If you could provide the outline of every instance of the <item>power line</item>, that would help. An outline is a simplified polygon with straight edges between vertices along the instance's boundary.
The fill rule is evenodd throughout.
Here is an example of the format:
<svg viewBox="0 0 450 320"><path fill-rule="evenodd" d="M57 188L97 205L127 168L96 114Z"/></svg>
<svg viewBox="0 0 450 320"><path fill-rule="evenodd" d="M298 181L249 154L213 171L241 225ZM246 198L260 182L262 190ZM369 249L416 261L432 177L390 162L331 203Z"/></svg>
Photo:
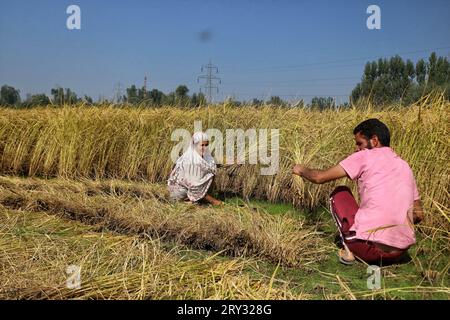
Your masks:
<svg viewBox="0 0 450 320"><path fill-rule="evenodd" d="M344 59L329 61L311 63L298 65L294 65L273 67L269 67L265 72L280 72L297 71L296 69L302 68L310 66L317 66L327 68L334 68L360 65L360 63L356 64L338 65L330 66L330 64L342 63L348 61L365 60L372 59L385 58L388 56L372 56L372 57ZM265 83L269 84L306 82L315 81L341 80L344 79L361 79L361 77L341 77L337 78L332 78L310 79L288 80L282 80L276 81L272 80L268 81L245 81L239 83L255 83L253 84L261 83L261 84ZM391 56L396 54L400 55L411 54L423 52L436 51L444 49L450 48L450 45L445 47L431 48L427 49L404 52L398 52L389 56ZM277 96L284 97L295 97L300 96L304 97L321 96L340 96L342 97L347 96L350 94L329 95L305 94L300 95L284 94L280 94ZM275 68L291 68L286 70L272 70ZM256 95L254 94L246 94L242 93L237 95ZM251 73L252 68L247 70L251 70L246 72L246 74ZM259 73L263 73L264 68L260 69ZM233 84L240 82L233 81ZM280 84L275 86L280 87ZM232 93L235 95L237 93Z"/></svg>
<svg viewBox="0 0 450 320"><path fill-rule="evenodd" d="M288 83L309 82L319 81L340 80L360 80L361 76L357 77L344 77L324 78L318 78L306 79L286 80L277 81L271 80L251 81L233 81L233 85L235 83L243 83L247 84L252 83L260 84L283 83Z"/></svg>
<svg viewBox="0 0 450 320"><path fill-rule="evenodd" d="M300 94L302 93L296 94L274 94L266 93L262 94L240 93L232 92L224 94L223 98L231 96L235 98L239 97L245 101L250 101L248 100L252 98L256 98L267 101L273 96L277 96L281 98L286 101L294 102L305 101L303 102L311 101L312 98L317 97L324 97L328 98L331 97L336 105L340 105L344 103L349 101L349 94Z"/></svg>
<svg viewBox="0 0 450 320"><path fill-rule="evenodd" d="M349 94L273 94L274 96L287 97L303 97L301 96L308 97L313 97L318 96L316 97L331 96L349 97ZM242 93L238 93L234 92L232 93L223 93L223 95L228 95L255 96L267 95L268 94Z"/></svg>
<svg viewBox="0 0 450 320"><path fill-rule="evenodd" d="M217 94L219 91L218 87L212 84L214 83L212 82L218 80L220 85L221 84L221 80L220 78L213 75L213 69L217 74L218 72L218 67L214 65L210 61L206 66L201 66L201 71L202 73L205 68L206 70L206 75L202 75L197 77L197 81L198 83L200 79L206 79L206 83L203 87L206 91L208 104L212 102L212 90L215 89ZM201 88L200 87L200 92L202 92Z"/></svg>
<svg viewBox="0 0 450 320"><path fill-rule="evenodd" d="M402 52L397 52L389 54L375 56L355 58L341 59L337 60L325 61L320 61L311 63L290 65L285 65L269 67L263 67L251 68L244 70L240 70L249 73L274 72L290 71L294 69L303 68L311 66L315 66L319 65L320 66L326 64L333 64L354 61L368 60L381 58L385 58L390 57L396 55L403 55L412 54L448 49L450 48L450 46L444 46L446 47L441 47L424 49L412 51ZM284 69L290 69L288 70L282 70Z"/></svg>

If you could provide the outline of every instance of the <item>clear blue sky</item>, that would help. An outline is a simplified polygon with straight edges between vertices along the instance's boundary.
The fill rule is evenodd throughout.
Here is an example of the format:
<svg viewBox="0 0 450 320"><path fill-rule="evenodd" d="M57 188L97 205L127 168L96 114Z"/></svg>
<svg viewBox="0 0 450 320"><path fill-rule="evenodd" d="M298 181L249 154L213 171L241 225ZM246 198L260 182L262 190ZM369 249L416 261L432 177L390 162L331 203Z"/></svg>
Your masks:
<svg viewBox="0 0 450 320"><path fill-rule="evenodd" d="M73 88L79 95L90 94L95 100L101 95L111 99L116 83L142 86L145 73L149 76L149 89L157 88L165 92L173 91L178 84L187 84L191 93L199 91L197 76L201 74L200 68L210 60L219 67L219 76L223 80L216 101L233 94L239 100L279 95L285 98L303 98L307 100L313 95L348 96L361 76L366 60L398 54L414 61L422 57L427 58L434 47L439 55L450 56L450 0L337 1L209 0L160 1L52 0L27 1L21 0L0 0L0 85L7 84L19 88L23 97L27 93L50 93L50 89L56 85ZM66 25L66 9L71 3L81 7L81 30L67 30ZM366 28L367 8L371 3L381 7L381 30L370 30ZM203 33L210 34L203 42L199 36Z"/></svg>

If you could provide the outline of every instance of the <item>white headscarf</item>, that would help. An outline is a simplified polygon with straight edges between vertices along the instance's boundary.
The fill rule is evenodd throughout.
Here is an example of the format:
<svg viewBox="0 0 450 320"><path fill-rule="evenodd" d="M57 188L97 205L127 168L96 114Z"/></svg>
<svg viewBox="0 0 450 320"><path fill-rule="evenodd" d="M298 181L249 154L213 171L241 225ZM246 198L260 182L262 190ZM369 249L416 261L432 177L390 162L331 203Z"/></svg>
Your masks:
<svg viewBox="0 0 450 320"><path fill-rule="evenodd" d="M202 132L196 132L191 139L189 147L177 161L174 168L171 173L168 181L169 185L177 184L188 190L188 196L191 200L203 197L207 191L212 182L212 179L216 173L216 164L208 148L206 148L202 157L199 153L198 149L202 141L209 141L207 134Z"/></svg>

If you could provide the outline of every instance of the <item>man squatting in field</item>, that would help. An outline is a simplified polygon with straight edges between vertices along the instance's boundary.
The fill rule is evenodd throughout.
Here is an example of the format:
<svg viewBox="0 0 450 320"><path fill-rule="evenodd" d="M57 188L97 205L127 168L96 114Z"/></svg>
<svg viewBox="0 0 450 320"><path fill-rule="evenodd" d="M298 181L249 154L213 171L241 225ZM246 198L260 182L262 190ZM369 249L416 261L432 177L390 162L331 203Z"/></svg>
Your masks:
<svg viewBox="0 0 450 320"><path fill-rule="evenodd" d="M348 176L351 180L357 180L360 203L359 207L348 186L338 186L330 195L330 210L339 230L344 249L339 249L339 260L345 264L352 264L355 260L355 256L370 264L389 264L398 262L416 241L413 225L423 220L423 211L415 180L411 169L407 162L401 159L390 147L390 132L386 125L377 119L369 119L359 124L353 131L356 144L355 152L334 166L326 170L315 170L299 164L294 166L293 173L314 183L320 184Z"/></svg>

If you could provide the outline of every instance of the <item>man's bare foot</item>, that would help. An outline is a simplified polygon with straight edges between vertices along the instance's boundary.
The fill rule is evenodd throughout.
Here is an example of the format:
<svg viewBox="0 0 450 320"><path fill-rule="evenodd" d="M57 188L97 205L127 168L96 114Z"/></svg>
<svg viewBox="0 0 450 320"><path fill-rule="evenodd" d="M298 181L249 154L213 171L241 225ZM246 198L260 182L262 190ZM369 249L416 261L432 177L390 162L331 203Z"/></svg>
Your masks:
<svg viewBox="0 0 450 320"><path fill-rule="evenodd" d="M213 196L207 195L203 198L206 200L206 201L213 205L218 206L223 205L223 202L212 197Z"/></svg>
<svg viewBox="0 0 450 320"><path fill-rule="evenodd" d="M352 252L345 246L343 247L345 248L340 249L338 254L339 256L339 261L344 264L349 265L350 265L354 264L356 260Z"/></svg>

